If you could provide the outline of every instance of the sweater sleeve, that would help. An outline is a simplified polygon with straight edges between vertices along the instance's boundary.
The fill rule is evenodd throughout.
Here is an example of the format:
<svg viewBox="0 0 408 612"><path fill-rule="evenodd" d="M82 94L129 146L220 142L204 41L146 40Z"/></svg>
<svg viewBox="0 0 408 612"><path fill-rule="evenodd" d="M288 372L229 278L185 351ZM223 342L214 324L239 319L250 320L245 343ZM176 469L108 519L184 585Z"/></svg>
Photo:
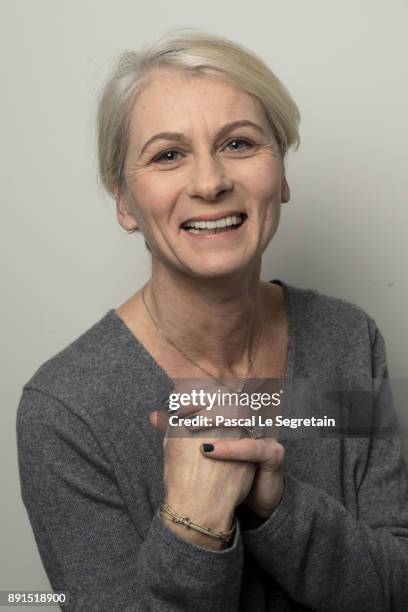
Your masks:
<svg viewBox="0 0 408 612"><path fill-rule="evenodd" d="M408 592L408 476L401 435L377 435L371 438L363 477L357 487L358 519L338 501L321 489L286 474L284 494L280 503L270 517L259 526L242 532L245 546L263 567L282 587L292 599L317 611L334 612L400 612L407 610ZM373 322L369 320L372 349L373 378L380 382L376 405L383 414L385 427L397 425L397 418L386 390L381 383L387 376L384 340Z"/></svg>
<svg viewBox="0 0 408 612"><path fill-rule="evenodd" d="M17 418L17 436L21 491L43 563L53 589L68 592L68 604L62 609L72 611L99 611L182 612L237 611L243 560L243 551L239 525L231 546L219 551L207 550L179 538L164 524L157 512L153 517L147 533L141 534L131 518L112 469L87 424L55 398L36 390L25 388L20 399Z"/></svg>

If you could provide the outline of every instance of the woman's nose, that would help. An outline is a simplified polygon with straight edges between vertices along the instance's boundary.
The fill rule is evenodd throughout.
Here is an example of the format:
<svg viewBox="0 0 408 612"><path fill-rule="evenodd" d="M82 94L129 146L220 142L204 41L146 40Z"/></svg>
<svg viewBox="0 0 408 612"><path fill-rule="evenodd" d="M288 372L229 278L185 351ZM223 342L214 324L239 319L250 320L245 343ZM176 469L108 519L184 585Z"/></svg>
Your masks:
<svg viewBox="0 0 408 612"><path fill-rule="evenodd" d="M233 181L226 173L221 161L217 159L214 155L206 155L194 159L191 169L191 173L189 177L188 194L191 197L197 196L209 201L215 200L222 192L231 190L233 185Z"/></svg>

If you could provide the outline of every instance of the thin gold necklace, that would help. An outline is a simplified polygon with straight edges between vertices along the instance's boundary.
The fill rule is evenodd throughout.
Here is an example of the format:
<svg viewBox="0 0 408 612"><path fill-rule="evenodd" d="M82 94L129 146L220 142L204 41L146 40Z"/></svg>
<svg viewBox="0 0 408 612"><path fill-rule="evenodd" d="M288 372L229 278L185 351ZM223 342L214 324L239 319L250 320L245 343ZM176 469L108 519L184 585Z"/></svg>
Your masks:
<svg viewBox="0 0 408 612"><path fill-rule="evenodd" d="M216 377L189 356L170 338L165 333L160 327L153 316L145 301L145 284L142 291L142 300L149 316L160 335L191 363L201 370L205 374L220 384L223 384L220 379ZM247 373L244 379L241 379L241 385L237 388L229 389L240 394L242 392L245 386L251 370L254 372L253 362L261 335L259 330L256 340L253 351L250 351L249 356ZM249 345L249 341L245 344L245 348ZM249 330L248 335L249 337Z"/></svg>

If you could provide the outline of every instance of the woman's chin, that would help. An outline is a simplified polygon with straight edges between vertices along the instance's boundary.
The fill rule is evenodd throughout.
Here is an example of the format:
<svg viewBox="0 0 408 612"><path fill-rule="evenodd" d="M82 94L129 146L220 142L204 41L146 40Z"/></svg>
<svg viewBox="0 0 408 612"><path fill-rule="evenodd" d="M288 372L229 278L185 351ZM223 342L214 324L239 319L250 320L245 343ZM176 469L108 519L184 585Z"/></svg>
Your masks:
<svg viewBox="0 0 408 612"><path fill-rule="evenodd" d="M205 280L225 278L237 276L241 277L251 272L257 265L261 256L258 244L251 246L242 244L236 248L225 249L209 248L204 250L181 247L179 244L171 249L172 252L162 256L155 255L156 265L165 269L169 268L175 271L181 272L193 277Z"/></svg>
<svg viewBox="0 0 408 612"><path fill-rule="evenodd" d="M252 267L248 261L231 261L220 260L219 258L208 258L207 261L186 262L185 267L188 273L197 278L201 278L202 280L221 279L226 279L231 277L244 275Z"/></svg>

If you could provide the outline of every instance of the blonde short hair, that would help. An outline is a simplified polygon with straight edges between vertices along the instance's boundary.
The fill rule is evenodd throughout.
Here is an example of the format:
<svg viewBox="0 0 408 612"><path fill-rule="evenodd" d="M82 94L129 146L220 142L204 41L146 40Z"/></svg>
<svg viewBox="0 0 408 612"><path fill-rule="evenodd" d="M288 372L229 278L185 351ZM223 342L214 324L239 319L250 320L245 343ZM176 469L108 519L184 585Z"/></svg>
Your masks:
<svg viewBox="0 0 408 612"><path fill-rule="evenodd" d="M125 51L119 57L102 91L98 106L97 117L97 138L99 179L108 193L114 196L116 190L125 186L124 177L124 167L128 144L128 137L131 111L136 94L148 83L153 71L161 68L176 69L188 74L218 76L233 83L241 89L257 97L263 106L276 138L283 159L290 147L298 148L300 140L298 130L300 119L299 110L285 87L265 63L252 52L244 47L223 37L190 28L172 30L160 38L146 44L139 52Z"/></svg>

